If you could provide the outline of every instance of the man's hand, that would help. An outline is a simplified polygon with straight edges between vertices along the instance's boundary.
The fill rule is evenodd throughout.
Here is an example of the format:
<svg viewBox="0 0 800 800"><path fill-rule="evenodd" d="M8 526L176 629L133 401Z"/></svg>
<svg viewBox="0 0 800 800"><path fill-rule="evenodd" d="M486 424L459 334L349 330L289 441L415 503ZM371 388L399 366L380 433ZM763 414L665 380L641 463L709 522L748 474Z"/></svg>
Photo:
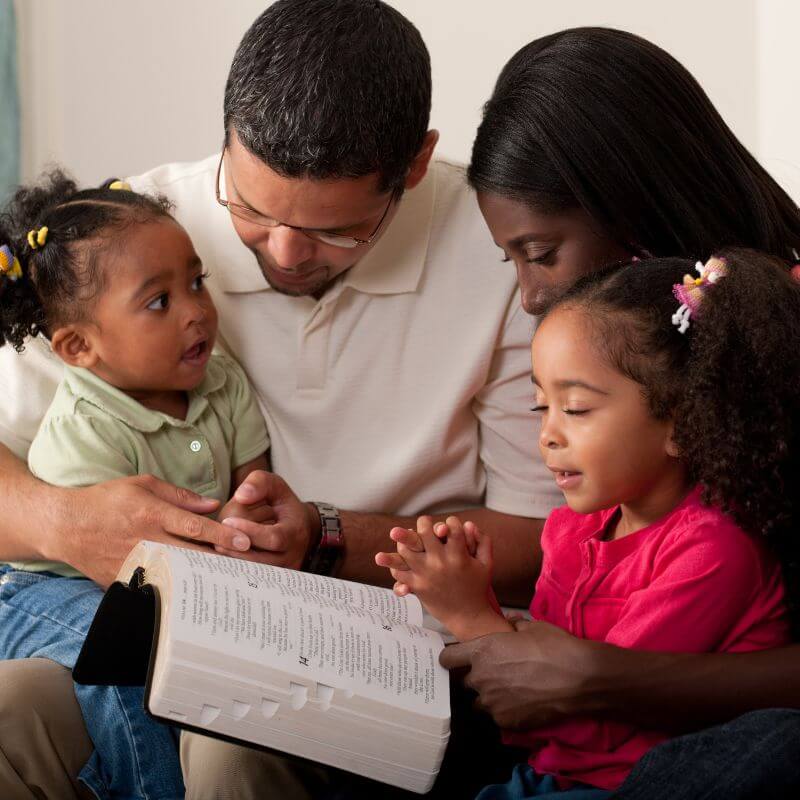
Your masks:
<svg viewBox="0 0 800 800"><path fill-rule="evenodd" d="M236 490L226 509L238 506L248 510L247 516L233 516L226 514L224 526L245 535L252 543L252 548L246 553L229 549L223 545L216 548L219 553L249 560L297 569L301 567L311 546L317 539L319 532L319 518L315 507L300 501L284 480L274 473L255 469ZM250 510L261 508L263 516L269 507L273 519L266 524L250 518Z"/></svg>
<svg viewBox="0 0 800 800"><path fill-rule="evenodd" d="M468 642L447 646L440 655L440 662L447 669L468 669L464 683L478 693L477 706L490 714L502 729L531 729L554 723L576 714L591 711L585 699L592 673L591 666L594 643L574 637L559 628L544 622L521 621L514 621L515 632L493 634Z"/></svg>
<svg viewBox="0 0 800 800"><path fill-rule="evenodd" d="M150 476L146 475L114 480L79 489L59 489L48 487L53 493L52 520L46 557L67 562L103 586L109 585L114 579L125 557L140 540L145 539L187 547L219 546L231 551L248 550L250 542L246 534L200 515L213 513L219 505L218 501L203 497Z"/></svg>

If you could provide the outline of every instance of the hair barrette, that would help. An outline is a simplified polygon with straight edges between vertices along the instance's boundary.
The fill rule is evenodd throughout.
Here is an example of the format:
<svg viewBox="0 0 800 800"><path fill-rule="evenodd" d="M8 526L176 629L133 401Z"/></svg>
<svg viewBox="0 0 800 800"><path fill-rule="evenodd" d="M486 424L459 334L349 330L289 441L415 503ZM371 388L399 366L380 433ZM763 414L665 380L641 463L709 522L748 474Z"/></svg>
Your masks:
<svg viewBox="0 0 800 800"><path fill-rule="evenodd" d="M2 245L0 248L0 278L15 281L22 277L22 270L20 262L8 245Z"/></svg>
<svg viewBox="0 0 800 800"><path fill-rule="evenodd" d="M727 274L728 268L724 259L712 256L704 265L699 260L695 265L700 277L694 278L689 274L685 275L682 283L673 285L673 293L676 299L680 302L680 306L672 316L672 322L683 335L690 325L690 318L697 315L702 304L705 294L709 287Z"/></svg>
<svg viewBox="0 0 800 800"><path fill-rule="evenodd" d="M27 233L27 241L31 249L34 250L41 248L46 243L49 230L47 226L43 226L36 230L32 230Z"/></svg>
<svg viewBox="0 0 800 800"><path fill-rule="evenodd" d="M114 190L119 190L132 191L130 184L128 182L121 180L116 180L111 182L108 186L109 189Z"/></svg>

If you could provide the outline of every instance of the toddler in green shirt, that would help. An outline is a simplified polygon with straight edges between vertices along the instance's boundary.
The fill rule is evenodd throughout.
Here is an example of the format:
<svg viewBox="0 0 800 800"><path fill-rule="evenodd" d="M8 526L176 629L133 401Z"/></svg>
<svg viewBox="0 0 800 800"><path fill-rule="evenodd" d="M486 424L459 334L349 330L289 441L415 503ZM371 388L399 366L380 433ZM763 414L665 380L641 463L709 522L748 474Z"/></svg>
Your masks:
<svg viewBox="0 0 800 800"><path fill-rule="evenodd" d="M126 476L149 474L224 503L253 469L267 469L268 430L242 370L230 357L212 352L217 334L217 312L204 283L207 276L185 230L172 218L167 200L136 193L122 181L111 181L96 189L81 190L58 170L40 186L19 189L0 220L0 342L21 350L27 338L43 334L65 366L65 375L29 451L29 468L39 479L61 486L84 486ZM178 798L184 793L174 731L149 719L142 708L142 688L76 686L76 692L95 751L79 776L98 797ZM68 565L50 562L0 564L0 658L47 657L72 669L103 590Z"/></svg>

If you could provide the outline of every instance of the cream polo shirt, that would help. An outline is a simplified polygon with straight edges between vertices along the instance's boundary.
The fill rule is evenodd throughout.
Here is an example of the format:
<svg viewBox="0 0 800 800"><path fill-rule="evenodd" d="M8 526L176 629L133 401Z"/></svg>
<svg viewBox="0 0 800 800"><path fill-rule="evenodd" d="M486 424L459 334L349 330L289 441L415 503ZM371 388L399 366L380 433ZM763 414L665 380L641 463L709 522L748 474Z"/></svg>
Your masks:
<svg viewBox="0 0 800 800"><path fill-rule="evenodd" d="M203 381L189 393L186 417L182 420L147 408L87 370L66 367L62 381L29 450L28 463L31 472L42 480L58 486L85 486L121 477L150 474L224 503L231 495L231 475L234 470L266 452L269 446L265 425L242 369L229 357L217 354L210 359ZM13 562L17 569L48 570L72 577L80 574L70 566L53 562Z"/></svg>
<svg viewBox="0 0 800 800"><path fill-rule="evenodd" d="M460 167L435 162L422 182L402 198L398 212L374 248L319 299L285 296L269 288L252 253L238 240L227 211L215 202L214 185L218 154L200 162L165 165L130 181L135 189L163 192L175 203L175 215L188 231L210 275L208 285L219 311L221 341L246 371L265 417L271 443L272 465L302 499L326 501L348 510L409 514L483 506L507 513L543 518L563 500L538 455L536 422L529 411L532 399L529 353L533 322L521 309L513 270L501 264ZM55 391L59 373L43 342L32 342L21 357L8 348L0 348L0 439L23 457Z"/></svg>

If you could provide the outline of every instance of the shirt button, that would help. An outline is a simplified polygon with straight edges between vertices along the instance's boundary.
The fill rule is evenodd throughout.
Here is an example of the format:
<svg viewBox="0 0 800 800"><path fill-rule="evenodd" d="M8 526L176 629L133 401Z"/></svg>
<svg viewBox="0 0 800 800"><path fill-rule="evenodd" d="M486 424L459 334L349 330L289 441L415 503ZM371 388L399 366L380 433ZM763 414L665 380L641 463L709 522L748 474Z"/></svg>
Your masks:
<svg viewBox="0 0 800 800"><path fill-rule="evenodd" d="M190 444L190 448L192 452L197 452L201 450L202 446L201 442L197 440L193 440Z"/></svg>

